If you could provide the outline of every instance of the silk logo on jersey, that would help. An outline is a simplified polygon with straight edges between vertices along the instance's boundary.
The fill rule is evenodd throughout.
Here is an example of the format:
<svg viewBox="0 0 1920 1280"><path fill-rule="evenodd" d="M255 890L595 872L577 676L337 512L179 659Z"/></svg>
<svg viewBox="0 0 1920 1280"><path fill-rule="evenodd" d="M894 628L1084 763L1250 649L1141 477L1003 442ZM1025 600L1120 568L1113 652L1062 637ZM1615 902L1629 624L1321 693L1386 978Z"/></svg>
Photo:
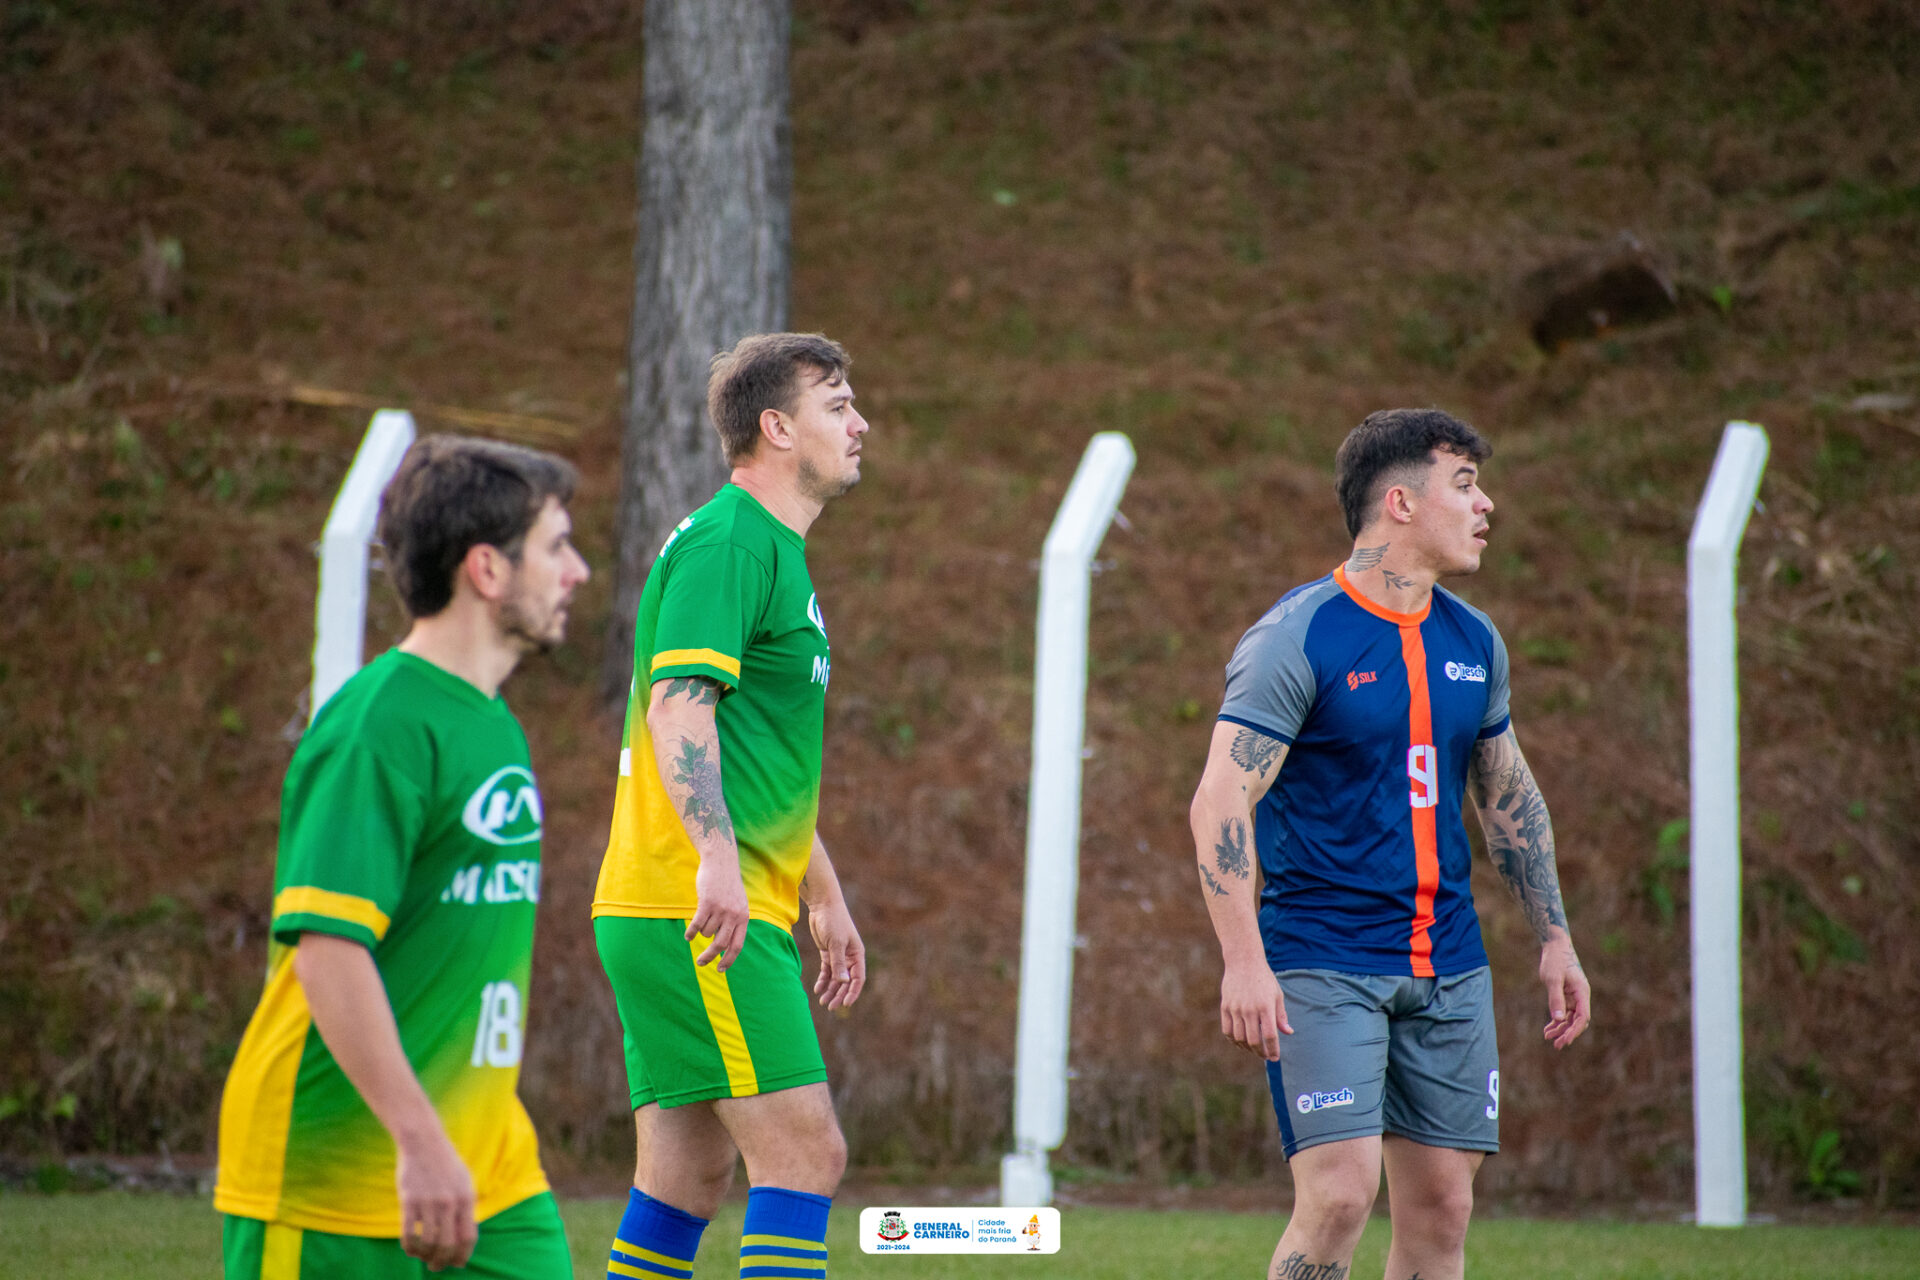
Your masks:
<svg viewBox="0 0 1920 1280"><path fill-rule="evenodd" d="M1360 685L1377 682L1377 673L1370 671L1366 672L1350 671L1346 678L1350 691L1359 689Z"/></svg>
<svg viewBox="0 0 1920 1280"><path fill-rule="evenodd" d="M1410 782L1409 804L1416 809L1436 807L1439 800L1437 753L1435 746L1415 744L1408 751L1408 774Z"/></svg>
<svg viewBox="0 0 1920 1280"><path fill-rule="evenodd" d="M823 614L818 602L817 593L810 596L807 608L807 615L810 622L819 630L823 637L827 635Z"/></svg>
<svg viewBox="0 0 1920 1280"><path fill-rule="evenodd" d="M462 824L473 835L494 845L509 846L539 841L542 833L543 811L533 775L525 766L507 765L497 770L473 792L462 811Z"/></svg>
<svg viewBox="0 0 1920 1280"><path fill-rule="evenodd" d="M1487 679L1486 667L1479 665L1467 665L1452 661L1445 663L1445 672L1449 680L1485 683Z"/></svg>
<svg viewBox="0 0 1920 1280"><path fill-rule="evenodd" d="M1351 1088L1343 1088L1333 1092L1311 1092L1299 1094L1295 1101L1296 1108L1302 1115L1333 1107L1351 1105L1357 1100Z"/></svg>

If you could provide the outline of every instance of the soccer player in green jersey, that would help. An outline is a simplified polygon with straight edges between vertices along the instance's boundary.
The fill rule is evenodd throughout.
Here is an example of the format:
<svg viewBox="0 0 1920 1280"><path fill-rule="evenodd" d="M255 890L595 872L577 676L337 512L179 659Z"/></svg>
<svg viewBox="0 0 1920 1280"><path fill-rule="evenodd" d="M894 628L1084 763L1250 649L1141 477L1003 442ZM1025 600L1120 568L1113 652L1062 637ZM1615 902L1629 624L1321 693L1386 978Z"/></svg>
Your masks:
<svg viewBox="0 0 1920 1280"><path fill-rule="evenodd" d="M857 482L866 424L854 406L844 349L818 334L751 335L713 360L708 409L732 468L730 483L672 532L651 569L637 613L635 661L611 832L593 907L597 942L623 1025L638 1149L634 1187L607 1266L609 1277L689 1276L701 1234L730 1184L737 1152L751 1182L740 1260L742 1276L818 1278L826 1273L825 1223L846 1159L791 931L804 897L822 965L812 990L829 1010L851 1006L865 984L865 952L816 827L829 650L825 620L807 570L804 537L824 506Z"/></svg>
<svg viewBox="0 0 1920 1280"><path fill-rule="evenodd" d="M570 597L589 572L569 538L574 469L550 455L485 441L433 436L414 445L385 492L379 528L391 574L412 623L404 642L361 669L321 708L293 756L284 786L266 988L240 1046L222 1099L216 1208L223 1212L226 1280L392 1280L464 1265L471 1276L557 1280L572 1276L568 1244L517 1089L540 874L541 803L521 729L497 691L524 655L562 640Z"/></svg>

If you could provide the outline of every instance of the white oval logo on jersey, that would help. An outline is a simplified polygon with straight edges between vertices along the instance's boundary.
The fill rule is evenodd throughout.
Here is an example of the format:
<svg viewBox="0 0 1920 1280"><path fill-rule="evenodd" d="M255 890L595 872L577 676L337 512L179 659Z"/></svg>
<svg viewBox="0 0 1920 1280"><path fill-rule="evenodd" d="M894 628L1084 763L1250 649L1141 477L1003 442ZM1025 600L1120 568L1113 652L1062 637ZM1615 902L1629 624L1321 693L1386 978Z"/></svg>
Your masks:
<svg viewBox="0 0 1920 1280"><path fill-rule="evenodd" d="M494 845L507 846L534 842L541 838L543 813L535 780L527 767L509 764L495 771L473 792L462 811L462 824L473 835Z"/></svg>
<svg viewBox="0 0 1920 1280"><path fill-rule="evenodd" d="M818 603L817 593L810 596L809 603L807 607L807 615L810 621L819 630L823 637L827 635L823 614Z"/></svg>
<svg viewBox="0 0 1920 1280"><path fill-rule="evenodd" d="M1487 675L1485 668L1479 665L1468 666L1450 660L1444 667L1449 680L1486 683Z"/></svg>

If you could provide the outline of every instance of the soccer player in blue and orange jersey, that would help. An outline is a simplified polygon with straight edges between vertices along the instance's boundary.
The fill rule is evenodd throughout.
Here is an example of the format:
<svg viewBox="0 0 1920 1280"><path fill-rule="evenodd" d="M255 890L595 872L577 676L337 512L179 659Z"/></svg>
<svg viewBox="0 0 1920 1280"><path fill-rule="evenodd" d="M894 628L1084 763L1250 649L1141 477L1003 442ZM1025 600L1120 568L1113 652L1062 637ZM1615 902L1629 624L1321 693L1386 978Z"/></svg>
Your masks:
<svg viewBox="0 0 1920 1280"><path fill-rule="evenodd" d="M1471 854L1461 812L1470 793L1495 867L1521 903L1538 938L1549 1013L1545 1039L1564 1050L1588 1025L1590 994L1566 925L1549 816L1508 717L1508 653L1489 617L1439 586L1437 580L1478 570L1493 505L1478 483L1490 446L1470 425L1432 409L1375 412L1348 435L1336 458L1336 485L1354 550L1331 574L1287 593L1242 638L1227 669L1226 692L1191 815L1206 902L1223 952L1222 1032L1264 1058L1295 1190L1295 1210L1273 1256L1273 1275L1346 1275L1385 1169L1393 1221L1388 1280L1456 1280L1464 1274L1464 1243L1477 1167L1498 1145L1499 1073L1488 966L1469 885ZM1257 859L1265 881L1256 906L1252 868Z"/></svg>

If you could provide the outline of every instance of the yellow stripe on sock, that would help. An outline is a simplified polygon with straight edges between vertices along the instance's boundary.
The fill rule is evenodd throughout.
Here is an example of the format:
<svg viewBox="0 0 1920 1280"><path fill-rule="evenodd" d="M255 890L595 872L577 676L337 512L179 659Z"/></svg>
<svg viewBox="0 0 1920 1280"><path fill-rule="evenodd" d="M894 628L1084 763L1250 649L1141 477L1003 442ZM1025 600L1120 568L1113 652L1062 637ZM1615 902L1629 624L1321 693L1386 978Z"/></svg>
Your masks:
<svg viewBox="0 0 1920 1280"><path fill-rule="evenodd" d="M686 1270L691 1270L694 1264L693 1260L674 1257L630 1243L616 1236L614 1249L621 1253L655 1263Z"/></svg>
<svg viewBox="0 0 1920 1280"><path fill-rule="evenodd" d="M260 1280L300 1280L301 1256L304 1233L302 1229L279 1223L268 1223L265 1228Z"/></svg>
<svg viewBox="0 0 1920 1280"><path fill-rule="evenodd" d="M741 1243L742 1250L755 1246L773 1247L812 1251L824 1256L827 1250L826 1241L763 1234L743 1235Z"/></svg>
<svg viewBox="0 0 1920 1280"><path fill-rule="evenodd" d="M669 666L700 665L710 666L727 673L732 678L736 680L740 677L740 663L738 659L712 649L703 648L661 651L653 656L649 674Z"/></svg>
<svg viewBox="0 0 1920 1280"><path fill-rule="evenodd" d="M695 974L716 1042L728 1075L730 1089L735 1097L750 1096L758 1093L757 1077L726 975L715 968L717 961L701 966L696 961L712 940L697 934L689 943L691 956L695 959Z"/></svg>
<svg viewBox="0 0 1920 1280"><path fill-rule="evenodd" d="M671 1277L662 1276L660 1272L647 1270L621 1262L616 1259L609 1259L606 1270L612 1274L635 1277L639 1280L672 1280ZM690 1264L682 1268L682 1270L691 1270Z"/></svg>

